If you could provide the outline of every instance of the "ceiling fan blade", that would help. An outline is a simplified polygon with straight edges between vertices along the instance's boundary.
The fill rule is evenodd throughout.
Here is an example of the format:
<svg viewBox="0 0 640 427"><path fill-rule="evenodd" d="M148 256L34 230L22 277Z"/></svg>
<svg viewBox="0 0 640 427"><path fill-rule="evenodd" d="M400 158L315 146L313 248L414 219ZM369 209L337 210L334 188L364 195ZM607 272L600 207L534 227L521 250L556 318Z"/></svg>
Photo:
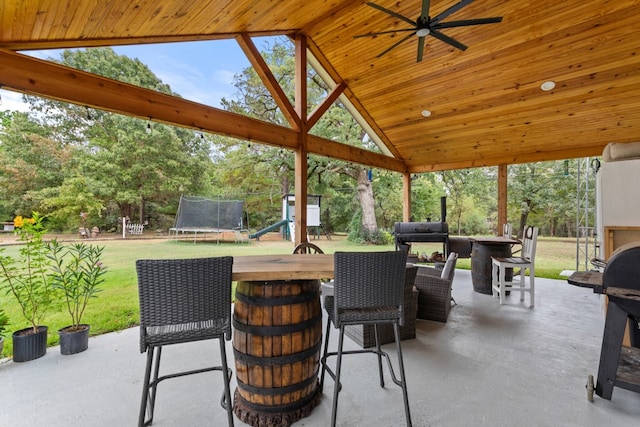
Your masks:
<svg viewBox="0 0 640 427"><path fill-rule="evenodd" d="M359 35L354 36L353 38L373 37L378 35L391 34L399 32L415 31L415 28L412 28L408 29L403 29L393 30L378 32L370 33Z"/></svg>
<svg viewBox="0 0 640 427"><path fill-rule="evenodd" d="M498 23L502 21L502 17L492 17L490 18L483 18L466 20L452 21L444 23L439 23L431 27L437 29L458 27L467 26L487 24Z"/></svg>
<svg viewBox="0 0 640 427"><path fill-rule="evenodd" d="M423 58L424 46L425 41L425 37L419 37L418 45L417 58L417 62L421 62Z"/></svg>
<svg viewBox="0 0 640 427"><path fill-rule="evenodd" d="M372 2L367 2L366 4L385 13L402 20L414 26L417 26L416 22L410 19L390 10L376 4Z"/></svg>
<svg viewBox="0 0 640 427"><path fill-rule="evenodd" d="M457 48L463 51L467 49L467 46L444 34L434 29L428 34L436 38Z"/></svg>
<svg viewBox="0 0 640 427"><path fill-rule="evenodd" d="M411 33L392 45L392 46L388 48L384 51L377 55L376 57L379 58L393 49L402 43L407 40L414 35L415 35L415 31Z"/></svg>
<svg viewBox="0 0 640 427"><path fill-rule="evenodd" d="M471 3L474 0L463 0L458 3L452 6L441 13L431 20L432 25L436 24L440 21L446 18L450 15L454 13Z"/></svg>
<svg viewBox="0 0 640 427"><path fill-rule="evenodd" d="M421 19L425 21L428 21L429 16L430 4L430 0L423 0L422 7Z"/></svg>

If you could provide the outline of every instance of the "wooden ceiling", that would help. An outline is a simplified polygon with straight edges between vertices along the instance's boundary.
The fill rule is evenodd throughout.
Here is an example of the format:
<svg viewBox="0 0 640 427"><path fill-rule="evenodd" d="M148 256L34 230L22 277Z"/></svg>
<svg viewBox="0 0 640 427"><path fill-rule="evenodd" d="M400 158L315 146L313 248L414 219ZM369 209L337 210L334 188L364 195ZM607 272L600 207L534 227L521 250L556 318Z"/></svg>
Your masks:
<svg viewBox="0 0 640 427"><path fill-rule="evenodd" d="M381 57L376 56L408 33L399 33L354 39L354 35L407 28L407 23L367 5L365 1L327 0L123 0L101 1L73 0L6 0L0 3L0 86L62 98L66 96L49 93L34 81L45 78L41 62L18 56L8 51L203 40L284 34L306 38L309 53L319 61L336 83L343 83L344 94L396 159L391 163L371 162L377 165L408 173L601 155L606 143L640 141L640 1L626 0L508 0L475 0L444 21L503 16L502 23L441 30L469 47L465 52L427 35L423 62L416 62L417 37L413 37ZM421 13L422 0L375 0L377 4L415 20ZM431 17L454 5L460 0L432 0ZM319 140L312 151L344 158L351 156L335 147L323 148ZM11 73L21 73L31 84L30 90L21 86ZM546 93L539 86L548 79L556 82L556 88ZM292 147L297 141L286 136L282 145ZM208 124L205 128L233 135L233 129L213 129ZM68 100L83 103L79 95L70 94ZM183 125L189 125L186 120L165 119ZM421 117L422 110L431 110L431 117Z"/></svg>

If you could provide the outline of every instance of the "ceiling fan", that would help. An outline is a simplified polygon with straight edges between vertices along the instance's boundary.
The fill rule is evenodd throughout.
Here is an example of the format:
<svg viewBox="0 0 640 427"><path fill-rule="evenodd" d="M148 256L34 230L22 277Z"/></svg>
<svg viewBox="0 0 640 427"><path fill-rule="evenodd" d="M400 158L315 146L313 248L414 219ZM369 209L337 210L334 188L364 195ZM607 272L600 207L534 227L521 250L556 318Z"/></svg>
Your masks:
<svg viewBox="0 0 640 427"><path fill-rule="evenodd" d="M426 36L431 36L451 45L452 46L461 50L466 50L467 46L444 34L439 30L448 28L497 23L502 21L502 17L495 17L453 21L447 22L440 22L445 18L471 3L474 0L463 0L447 9L433 18L429 16L430 0L423 0L422 5L422 12L416 21L410 19L402 15L371 2L365 3L369 6L379 10L412 25L412 28L401 29L371 33L354 36L354 38L369 37L400 32L412 32L400 40L387 49L376 56L379 58L413 36L418 35L418 41L417 62L422 61L425 39Z"/></svg>

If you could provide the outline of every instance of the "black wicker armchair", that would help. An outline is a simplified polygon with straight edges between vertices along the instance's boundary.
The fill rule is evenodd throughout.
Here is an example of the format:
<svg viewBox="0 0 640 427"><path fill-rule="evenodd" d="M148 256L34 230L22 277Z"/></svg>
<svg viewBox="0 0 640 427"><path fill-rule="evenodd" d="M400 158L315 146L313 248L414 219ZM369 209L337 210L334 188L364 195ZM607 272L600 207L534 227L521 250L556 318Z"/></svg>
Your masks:
<svg viewBox="0 0 640 427"><path fill-rule="evenodd" d="M415 286L419 292L418 301L417 318L437 321L446 322L451 308L452 297L451 292L458 256L456 252L451 252L443 268L419 267L415 282Z"/></svg>

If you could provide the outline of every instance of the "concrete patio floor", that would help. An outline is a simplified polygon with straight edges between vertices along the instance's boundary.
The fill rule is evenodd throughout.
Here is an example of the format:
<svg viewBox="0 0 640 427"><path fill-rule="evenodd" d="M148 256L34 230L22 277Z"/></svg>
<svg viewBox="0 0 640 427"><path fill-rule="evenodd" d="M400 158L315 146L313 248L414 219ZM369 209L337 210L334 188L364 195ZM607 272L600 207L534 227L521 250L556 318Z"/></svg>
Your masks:
<svg viewBox="0 0 640 427"><path fill-rule="evenodd" d="M615 387L611 402L596 396L594 402L588 402L585 386L589 374L597 375L604 319L601 298L590 290L569 285L564 281L536 279L536 308L528 308L528 295L522 304L517 295L511 295L507 305L500 306L496 298L473 292L469 270L457 270L452 293L458 304L452 308L448 323L418 320L417 339L402 341L413 426L640 426L640 394ZM50 348L44 358L24 363L7 362L0 364L0 426L134 426L137 420L145 358L138 348L138 327L91 338L88 350L78 355L61 356L57 347ZM337 420L340 426L405 426L401 389L387 381L386 389L379 388L374 356L345 356ZM159 387L154 426L226 426L226 414L219 404L222 388L220 373L209 373L164 382ZM201 361L218 361L217 343L203 342L167 347L163 353L163 367L167 369L202 366ZM300 420L293 426L318 427L329 425L333 382L328 378L322 400L309 417ZM231 342L227 344L229 363L233 362ZM395 358L394 344L384 346ZM355 348L355 344L346 339L346 346ZM334 332L332 349L338 340ZM246 425L236 419L236 426Z"/></svg>

